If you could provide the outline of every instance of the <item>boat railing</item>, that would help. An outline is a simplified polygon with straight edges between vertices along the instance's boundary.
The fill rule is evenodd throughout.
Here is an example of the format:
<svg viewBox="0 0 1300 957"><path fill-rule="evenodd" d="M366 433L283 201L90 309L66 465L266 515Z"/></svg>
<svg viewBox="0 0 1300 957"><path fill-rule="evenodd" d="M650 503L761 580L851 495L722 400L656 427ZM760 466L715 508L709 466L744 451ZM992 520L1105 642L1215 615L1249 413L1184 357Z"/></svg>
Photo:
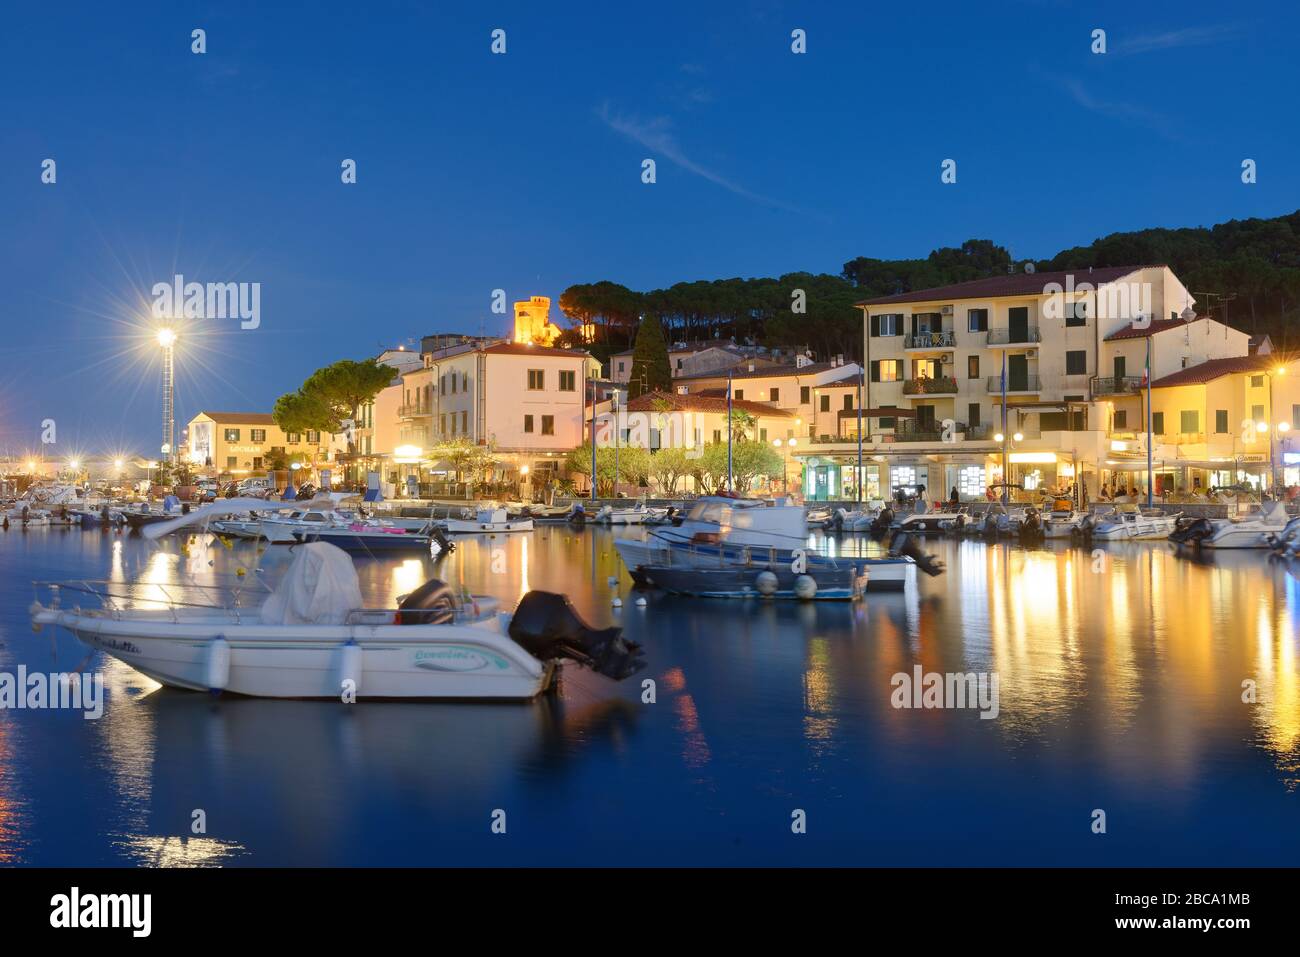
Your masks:
<svg viewBox="0 0 1300 957"><path fill-rule="evenodd" d="M95 580L38 581L33 583L39 594L41 589L46 589L50 596L49 608L67 608L66 597L72 595L77 603L69 607L79 612L83 609L81 596L88 596L97 602L99 611L119 620L130 611L168 611L173 621L179 621L178 610L189 609L227 612L237 624L248 611L256 612L272 590L254 575L245 583L204 585L181 582L160 583Z"/></svg>

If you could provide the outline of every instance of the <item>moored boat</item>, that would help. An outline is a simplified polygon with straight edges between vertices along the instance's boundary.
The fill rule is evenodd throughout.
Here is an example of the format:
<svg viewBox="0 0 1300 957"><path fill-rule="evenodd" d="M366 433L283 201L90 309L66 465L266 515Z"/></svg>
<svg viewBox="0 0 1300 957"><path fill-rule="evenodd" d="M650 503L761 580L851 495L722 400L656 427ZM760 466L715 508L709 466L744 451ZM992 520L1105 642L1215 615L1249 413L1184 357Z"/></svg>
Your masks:
<svg viewBox="0 0 1300 957"><path fill-rule="evenodd" d="M532 531L534 521L530 518L510 519L505 508L488 508L479 510L473 519L465 519L449 518L442 521L443 526L449 534L470 534L507 533Z"/></svg>
<svg viewBox="0 0 1300 957"><path fill-rule="evenodd" d="M278 698L530 699L550 687L560 661L574 661L617 681L645 667L640 646L622 638L619 628L595 629L586 624L562 595L530 591L511 615L501 614L493 598L461 598L442 582L433 579L400 600L395 608L364 608L355 567L345 553L325 542L297 548L294 561L281 582L268 593L239 585L194 599L195 586L176 588L179 597L156 585L141 585L138 594L120 582L37 583L50 598L31 607L33 625L65 627L84 643L171 687ZM187 517L143 530L149 539L200 523Z"/></svg>

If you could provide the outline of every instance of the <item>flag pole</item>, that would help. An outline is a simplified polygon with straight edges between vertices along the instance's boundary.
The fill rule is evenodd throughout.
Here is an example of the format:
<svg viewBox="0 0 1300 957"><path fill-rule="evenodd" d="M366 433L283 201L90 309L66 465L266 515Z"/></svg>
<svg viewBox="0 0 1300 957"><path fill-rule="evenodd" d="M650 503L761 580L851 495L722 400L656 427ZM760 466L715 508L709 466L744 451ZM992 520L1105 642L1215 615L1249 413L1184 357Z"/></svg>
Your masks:
<svg viewBox="0 0 1300 957"><path fill-rule="evenodd" d="M727 419L726 424L728 456L728 492L734 492L733 459L732 436L732 370L728 369L727 398Z"/></svg>
<svg viewBox="0 0 1300 957"><path fill-rule="evenodd" d="M1007 447L1008 438L1007 434L1008 424L1007 395L1007 352L1004 348L1002 352L1001 381L1002 427L1002 468L1003 490L1001 498L1004 506L1009 504L1009 467Z"/></svg>
<svg viewBox="0 0 1300 957"><path fill-rule="evenodd" d="M855 484L857 492L856 500L859 505L863 502L862 487L864 478L862 458L863 452L863 407L864 369L860 367L859 376L859 384L857 400L858 411L857 422L857 474Z"/></svg>
<svg viewBox="0 0 1300 957"><path fill-rule="evenodd" d="M1153 465L1152 432L1151 341L1151 336L1149 332L1146 338L1146 359L1144 372L1146 381L1147 393L1147 466L1147 503L1149 510L1153 505Z"/></svg>

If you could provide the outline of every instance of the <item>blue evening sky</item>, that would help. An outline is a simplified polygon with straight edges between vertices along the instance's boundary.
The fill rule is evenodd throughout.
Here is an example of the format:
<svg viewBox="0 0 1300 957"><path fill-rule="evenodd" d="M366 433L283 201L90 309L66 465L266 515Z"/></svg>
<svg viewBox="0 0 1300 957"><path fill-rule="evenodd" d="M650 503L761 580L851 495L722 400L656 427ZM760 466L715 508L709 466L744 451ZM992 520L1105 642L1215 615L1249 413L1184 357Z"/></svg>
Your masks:
<svg viewBox="0 0 1300 957"><path fill-rule="evenodd" d="M157 353L145 335L149 287L178 273L201 282L261 282L261 328L241 331L233 321L197 320L180 330L178 421L201 409L264 410L316 367L440 331L505 333L508 320L489 311L492 290L557 297L568 284L609 278L643 290L684 280L838 270L854 256L912 257L977 236L1006 244L1017 258L1042 257L1120 229L1211 224L1232 218L1279 215L1299 208L1295 4L994 2L990 3L377 3L9 3L0 35L0 272L5 294L0 451L35 447L43 418L57 421L61 450L157 452L160 408ZM1259 184L1240 183L1241 159L1258 161ZM944 158L958 160L957 185L939 183ZM339 182L344 158L358 161L358 184ZM190 53L190 31L207 30L207 54ZM490 32L506 29L507 54L490 54ZM644 157L657 159L658 183L639 181ZM1092 29L1107 30L1107 54L1090 53ZM807 30L807 54L790 52L792 29ZM41 184L41 162L56 159L57 184Z"/></svg>

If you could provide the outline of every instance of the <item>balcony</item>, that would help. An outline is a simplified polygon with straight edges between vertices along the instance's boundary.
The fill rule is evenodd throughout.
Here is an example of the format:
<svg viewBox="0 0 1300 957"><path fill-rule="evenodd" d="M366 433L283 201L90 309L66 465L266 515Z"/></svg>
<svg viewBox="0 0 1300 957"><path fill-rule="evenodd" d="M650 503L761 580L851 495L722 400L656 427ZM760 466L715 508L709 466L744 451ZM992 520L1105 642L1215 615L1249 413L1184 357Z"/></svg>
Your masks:
<svg viewBox="0 0 1300 957"><path fill-rule="evenodd" d="M957 381L951 377L938 377L936 378L915 378L904 380L903 395L921 395L952 394L957 392Z"/></svg>
<svg viewBox="0 0 1300 957"><path fill-rule="evenodd" d="M954 333L950 330L920 333L905 338L905 349L912 350L938 350L954 348L955 342Z"/></svg>
<svg viewBox="0 0 1300 957"><path fill-rule="evenodd" d="M1039 376L1035 374L1026 374L1024 375L1008 375L1006 390L1007 394L1032 393L1041 392L1041 381ZM1002 394L1002 381L1001 376L988 376L987 381L987 389L990 394Z"/></svg>
<svg viewBox="0 0 1300 957"><path fill-rule="evenodd" d="M427 416L432 414L432 407L428 404L412 404L402 405L398 407L397 412L398 417L403 418L410 418L422 416Z"/></svg>
<svg viewBox="0 0 1300 957"><path fill-rule="evenodd" d="M1093 377L1090 381L1090 387L1091 395L1095 398L1102 396L1135 394L1141 391L1143 384L1142 378L1138 377L1126 376L1122 377Z"/></svg>
<svg viewBox="0 0 1300 957"><path fill-rule="evenodd" d="M988 330L987 339L987 345L991 346L998 345L1033 345L1041 342L1041 335L1038 326L1034 325L1012 329L1008 328L992 328Z"/></svg>

